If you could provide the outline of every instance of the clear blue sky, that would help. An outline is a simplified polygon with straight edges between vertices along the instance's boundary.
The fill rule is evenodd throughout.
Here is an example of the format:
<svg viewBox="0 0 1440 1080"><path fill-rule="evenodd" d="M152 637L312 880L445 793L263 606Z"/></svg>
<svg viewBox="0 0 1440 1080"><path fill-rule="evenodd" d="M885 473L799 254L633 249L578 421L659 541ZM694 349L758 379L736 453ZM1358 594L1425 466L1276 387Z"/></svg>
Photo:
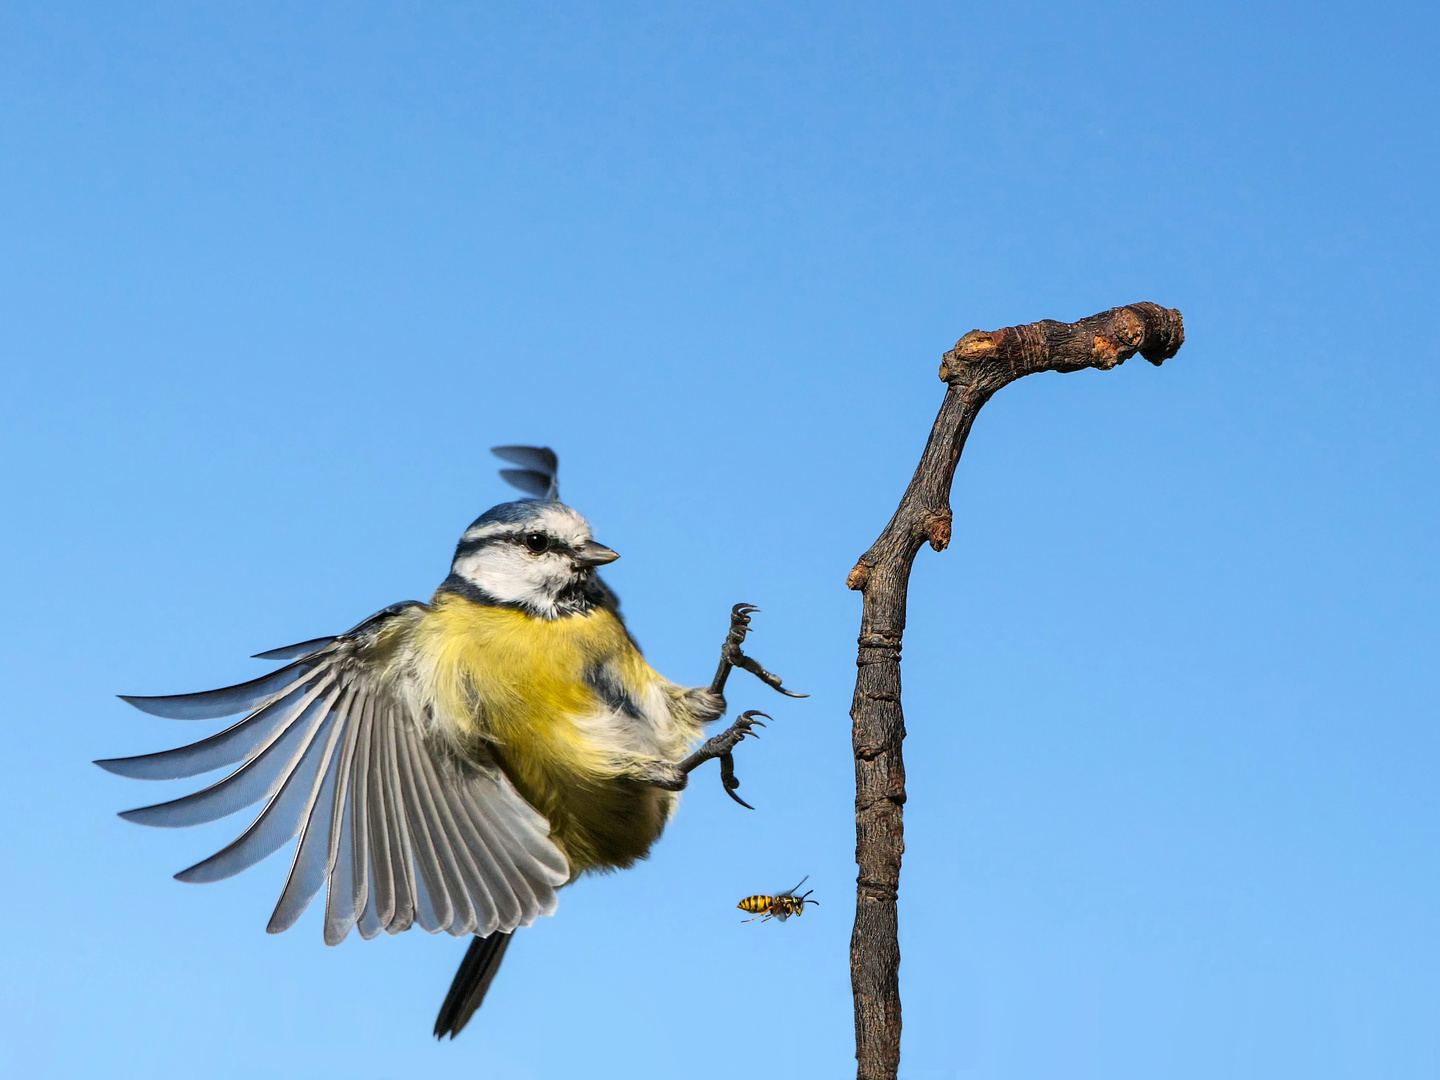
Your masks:
<svg viewBox="0 0 1440 1080"><path fill-rule="evenodd" d="M0 970L0 1073L44 1077L842 1077L852 1070L847 951L854 883L848 707L860 602L842 583L903 490L941 397L937 360L962 332L1151 299L1184 310L1190 342L1167 366L1037 377L1007 389L982 413L957 479L954 546L918 559L905 652L910 796L901 912L907 1079L1433 1078L1440 1066L1440 726L1437 722L1437 12L1424 3L541 4L0 4L0 559L6 570L0 853L8 928ZM550 443L561 453L565 494L624 557L608 574L652 663L676 680L704 682L734 600L762 605L754 652L813 697L794 704L737 680L731 705L768 708L777 722L739 758L749 814L703 775L648 864L568 890L557 915L518 939L480 1017L455 1044L436 1045L428 1030L464 943L420 934L325 949L314 913L280 938L262 932L286 865L282 856L219 886L182 886L168 876L233 836L237 822L181 831L141 829L113 815L171 792L103 774L89 760L188 742L198 727L139 715L112 695L202 689L260 673L251 652L343 628L392 601L429 597L465 524L507 494L485 449L499 442ZM785 925L740 925L735 901L810 876L822 906Z"/></svg>

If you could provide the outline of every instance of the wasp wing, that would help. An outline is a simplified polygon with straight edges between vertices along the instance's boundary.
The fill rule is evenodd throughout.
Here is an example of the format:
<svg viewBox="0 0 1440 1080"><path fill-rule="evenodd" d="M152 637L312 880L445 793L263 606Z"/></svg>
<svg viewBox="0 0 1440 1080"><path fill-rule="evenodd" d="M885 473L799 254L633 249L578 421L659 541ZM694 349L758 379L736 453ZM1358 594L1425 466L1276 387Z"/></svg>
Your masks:
<svg viewBox="0 0 1440 1080"><path fill-rule="evenodd" d="M803 886L808 879L808 875L806 875L797 885L779 894L782 897L793 897L802 885Z"/></svg>
<svg viewBox="0 0 1440 1080"><path fill-rule="evenodd" d="M324 929L326 943L338 943L357 925L363 938L403 931L418 922L426 931L486 935L527 925L556 907L556 888L569 880L568 861L549 838L549 823L522 798L497 764L480 750L460 754L434 726L413 672L394 661L425 607L414 603L389 608L284 668L248 684L200 694L126 700L150 713L191 718L224 716L250 710L244 719L215 735L172 751L96 763L114 773L147 780L188 777L233 764L225 778L186 797L121 814L130 821L161 826L184 826L215 820L264 800L263 809L247 829L224 849L175 876L187 882L212 882L239 873L299 836L290 872L267 929L277 933L291 926L321 890L327 890Z"/></svg>

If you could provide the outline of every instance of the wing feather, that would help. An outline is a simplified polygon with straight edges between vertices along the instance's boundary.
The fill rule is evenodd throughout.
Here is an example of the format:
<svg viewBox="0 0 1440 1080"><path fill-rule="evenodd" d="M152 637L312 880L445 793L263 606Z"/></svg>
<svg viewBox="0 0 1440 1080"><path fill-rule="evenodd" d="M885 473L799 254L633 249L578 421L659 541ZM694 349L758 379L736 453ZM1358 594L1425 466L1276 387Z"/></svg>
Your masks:
<svg viewBox="0 0 1440 1080"><path fill-rule="evenodd" d="M431 933L449 929L455 917L443 863L432 835L432 827L425 810L410 751L409 732L392 725L391 730L394 735L401 790L401 802L404 807L415 867L417 884L423 883L430 910L421 912L431 919L430 926L422 920L422 927Z"/></svg>
<svg viewBox="0 0 1440 1080"><path fill-rule="evenodd" d="M463 847L470 857L477 891L488 900L484 911L480 913L474 933L482 937L491 935L502 924L520 924L523 913L516 894L525 889L525 883L517 879L519 875L508 875L502 868L492 847L467 806L463 791L444 784L438 789L444 792Z"/></svg>
<svg viewBox="0 0 1440 1080"><path fill-rule="evenodd" d="M466 789L472 813L484 819L490 832L509 854L513 862L530 879L557 887L569 881L570 868L563 854L548 838L548 821L526 802L504 774L497 770L484 784L472 784Z"/></svg>
<svg viewBox="0 0 1440 1080"><path fill-rule="evenodd" d="M481 928L498 921L495 914L495 902L488 884L476 861L476 856L485 853L484 842L467 834L455 812L450 789L437 773L435 762L430 754L418 754L416 761L433 805L434 817L453 861L452 867L458 878L457 883L466 902L463 921L458 921L452 932L471 934L482 932Z"/></svg>
<svg viewBox="0 0 1440 1080"><path fill-rule="evenodd" d="M495 835L492 825L467 802L463 808L473 827L484 836L485 848L489 855L489 862L486 868L497 903L497 930L512 925L516 926L529 925L543 905L543 895L553 890L546 880L526 877L516 866L511 853L507 851L501 839Z"/></svg>
<svg viewBox="0 0 1440 1080"><path fill-rule="evenodd" d="M335 710L320 766L311 785L311 792L298 821L299 838L287 880L267 928L268 933L279 933L293 925L316 895L325 887L332 867L330 856L334 826L336 789L346 744L353 743L354 725L347 725L347 720L357 698L352 685L345 688L344 696Z"/></svg>
<svg viewBox="0 0 1440 1080"><path fill-rule="evenodd" d="M389 925L394 913L394 884L381 790L382 756L373 730L374 701L368 703L365 728L360 742L356 773L356 793L353 800L357 815L354 835L356 870L356 878L365 881L366 898L356 922L362 935L367 940L374 937Z"/></svg>
<svg viewBox="0 0 1440 1080"><path fill-rule="evenodd" d="M259 653L253 654L252 659L271 660L287 660L302 659L324 648L334 642L336 638L332 636L313 639Z"/></svg>
<svg viewBox="0 0 1440 1080"><path fill-rule="evenodd" d="M408 928L415 913L412 897L415 893L406 876L410 863L410 854L400 833L405 823L396 800L400 794L399 775L390 768L389 740L383 723L377 723L370 735L370 846L379 848L379 857L374 864L373 893L376 898L376 918L387 933L397 933Z"/></svg>
<svg viewBox="0 0 1440 1080"><path fill-rule="evenodd" d="M368 695L360 700L358 717L347 727L336 781L327 858L327 876L332 885L326 897L324 938L328 944L335 944L344 938L355 924L366 903L367 882L364 873L357 874L355 869L365 867L364 856L357 858L357 819L363 821L363 793L356 794L355 801L351 801L352 789L363 781L363 774L356 761L371 720L372 697Z"/></svg>
<svg viewBox="0 0 1440 1080"><path fill-rule="evenodd" d="M443 788L437 780L431 755L420 748L417 739L411 737L412 761L426 814L447 879L455 909L455 918L448 931L454 935L470 935L476 932L476 927L488 921L491 902L489 891L480 877L460 835Z"/></svg>
<svg viewBox="0 0 1440 1080"><path fill-rule="evenodd" d="M383 831L389 854L388 860L391 878L391 904L383 924L388 934L401 932L413 924L416 914L416 884L407 824L401 797L400 777L396 758L393 726L382 723L377 726L378 749L381 753L377 781L372 773L372 785L378 785L378 794L382 807L379 826Z"/></svg>
<svg viewBox="0 0 1440 1080"><path fill-rule="evenodd" d="M158 780L188 778L245 760L259 751L279 728L294 718L290 707L300 700L315 678L323 677L323 671L301 679L244 719L214 735L195 743L162 752L125 758L99 760L94 763L113 773L135 779Z"/></svg>
<svg viewBox="0 0 1440 1080"><path fill-rule="evenodd" d="M414 899L415 911L415 923L428 933L437 933L440 929L440 918L429 890L426 885L424 876L417 872L414 879L416 884Z"/></svg>
<svg viewBox="0 0 1440 1080"><path fill-rule="evenodd" d="M144 696L120 695L121 699L144 712L170 719L215 719L253 710L273 694L283 690L323 661L318 657L308 657L259 678L240 684L215 690L189 694L164 696Z"/></svg>

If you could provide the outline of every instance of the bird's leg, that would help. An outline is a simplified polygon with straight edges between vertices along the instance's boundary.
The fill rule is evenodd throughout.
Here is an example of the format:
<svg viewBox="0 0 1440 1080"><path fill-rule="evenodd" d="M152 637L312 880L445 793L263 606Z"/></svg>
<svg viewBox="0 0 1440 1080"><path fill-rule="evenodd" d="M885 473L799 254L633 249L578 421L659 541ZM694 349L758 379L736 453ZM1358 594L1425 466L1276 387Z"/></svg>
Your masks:
<svg viewBox="0 0 1440 1080"><path fill-rule="evenodd" d="M709 690L723 700L724 689L730 673L736 667L746 670L777 691L792 698L803 698L809 695L793 692L783 687L781 677L769 672L754 660L744 654L741 648L750 627L750 616L760 610L752 604L740 603L732 608L730 629L721 647L721 659Z"/></svg>
<svg viewBox="0 0 1440 1080"><path fill-rule="evenodd" d="M761 716L771 719L768 715L753 709L744 713L726 730L710 738L695 752L677 764L665 762L652 762L643 772L643 781L665 790L678 791L687 787L690 773L707 761L717 757L720 761L722 785L731 798L747 808L754 808L734 794L740 783L734 773L733 750L746 735L759 736L752 729L756 726L766 726L755 718Z"/></svg>
<svg viewBox="0 0 1440 1080"><path fill-rule="evenodd" d="M753 674L768 686L789 697L799 698L809 696L784 689L781 677L769 672L740 649L750 628L750 616L759 610L755 605L740 603L732 608L730 629L721 648L721 659L712 683L706 688L695 688L686 692L692 699L691 710L695 719L706 722L725 714L724 689L731 671L738 667ZM689 774L709 759L719 758L722 784L727 794L743 807L754 809L734 793L740 783L734 772L733 750L746 735L754 735L753 726L766 726L754 718L758 716L771 717L757 710L747 710L729 728L706 741L697 751L679 763L651 762L642 771L641 777L646 782L666 790L679 791L687 787Z"/></svg>
<svg viewBox="0 0 1440 1080"><path fill-rule="evenodd" d="M677 771L686 777L703 763L714 758L719 758L722 784L727 794L739 804L750 809L754 809L734 792L740 784L734 772L733 749L748 735L759 736L752 730L754 726L766 726L755 717L773 718L756 710L748 710L739 716L729 728L707 740L700 748L678 764Z"/></svg>

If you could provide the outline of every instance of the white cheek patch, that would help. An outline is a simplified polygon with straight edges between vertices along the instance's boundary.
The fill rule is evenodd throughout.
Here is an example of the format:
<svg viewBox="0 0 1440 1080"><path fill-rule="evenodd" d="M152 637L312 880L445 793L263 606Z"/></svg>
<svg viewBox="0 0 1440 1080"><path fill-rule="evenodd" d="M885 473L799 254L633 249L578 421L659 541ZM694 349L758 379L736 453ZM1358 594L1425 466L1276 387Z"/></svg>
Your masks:
<svg viewBox="0 0 1440 1080"><path fill-rule="evenodd" d="M534 582L527 573L529 560L510 544L501 541L457 560L454 566L454 571L504 602L518 602L534 592Z"/></svg>
<svg viewBox="0 0 1440 1080"><path fill-rule="evenodd" d="M490 545L455 562L454 571L501 602L522 604L544 610L554 608L556 596L572 578L573 572L568 559L558 555L534 556L509 543L502 542Z"/></svg>

